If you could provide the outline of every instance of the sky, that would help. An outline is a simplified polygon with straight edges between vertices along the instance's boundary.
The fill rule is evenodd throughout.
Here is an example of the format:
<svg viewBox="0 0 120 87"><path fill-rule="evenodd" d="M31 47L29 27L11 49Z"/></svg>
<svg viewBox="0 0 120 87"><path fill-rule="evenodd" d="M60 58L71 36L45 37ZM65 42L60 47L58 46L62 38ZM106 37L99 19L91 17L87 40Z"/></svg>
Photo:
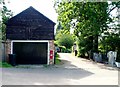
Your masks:
<svg viewBox="0 0 120 87"><path fill-rule="evenodd" d="M14 15L15 15L21 12L31 6L33 7L41 13L43 14L51 20L56 23L57 23L57 13L55 11L54 6L53 8L54 4L54 0L5 0L9 2L11 2L7 4L6 2L6 4L9 10L12 10L13 14Z"/></svg>
<svg viewBox="0 0 120 87"><path fill-rule="evenodd" d="M54 6L54 0L6 0L4 1L9 2L11 3L6 3L6 4L8 8L8 9L12 10L12 11L14 14L15 15L21 12L31 6L33 7L40 12L50 19L54 22L57 23L57 16L58 16L53 6ZM110 13L114 16L116 16L116 11L117 13L116 9L114 10Z"/></svg>

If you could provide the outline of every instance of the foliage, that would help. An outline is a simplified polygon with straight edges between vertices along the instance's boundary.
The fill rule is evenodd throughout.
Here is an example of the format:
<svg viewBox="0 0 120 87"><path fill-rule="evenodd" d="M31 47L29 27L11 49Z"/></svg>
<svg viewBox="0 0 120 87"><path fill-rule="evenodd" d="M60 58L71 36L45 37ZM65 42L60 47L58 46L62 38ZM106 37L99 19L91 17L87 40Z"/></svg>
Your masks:
<svg viewBox="0 0 120 87"><path fill-rule="evenodd" d="M69 29L74 28L74 34L77 38L78 39L77 42L79 50L78 49L79 55L85 55L85 54L90 52L88 51L97 52L101 49L103 50L104 46L104 42L105 44L106 42L102 41L98 44L99 38L104 31L107 31L109 28L108 24L112 23L114 22L113 18L110 13L116 8L118 8L120 5L120 1L118 2L114 2L110 3L106 2L73 2L64 2L64 0L60 1L62 2L55 2L55 6L56 12L57 12L59 16L58 17L58 21L61 25L63 30L71 30ZM117 40L119 40L114 38L109 37L108 36L106 40L107 41L109 48L113 49L114 47L110 41L112 40L107 40L108 39ZM118 38L119 36L120 35L116 36ZM115 40L114 43L116 43ZM99 45L99 49L98 48ZM105 50L107 50L106 48Z"/></svg>
<svg viewBox="0 0 120 87"><path fill-rule="evenodd" d="M55 54L55 64L60 64L61 63L61 59L60 61L59 56L56 52Z"/></svg>
<svg viewBox="0 0 120 87"><path fill-rule="evenodd" d="M59 47L61 50L61 52L65 53L66 49L66 47L64 46L59 46Z"/></svg>
<svg viewBox="0 0 120 87"><path fill-rule="evenodd" d="M106 24L107 18L108 20L108 15L106 11L108 4L105 2L101 3L95 2L90 3L92 2L83 3L85 2L63 2L59 3L57 10L59 17L58 15L58 19L61 23L63 28L66 29L67 24L69 27L68 29L70 29L70 26L74 27L75 28L74 33L78 38L78 39L82 40L84 40L79 43L84 43L83 45L87 46L88 43L85 43L88 41L84 41L89 39L85 39L83 38L88 38L92 36L93 36L93 38L94 42L92 43L94 47L93 48L96 52L98 49L98 37L101 32L102 32L103 28L106 29L107 25ZM80 46L82 44L79 44L79 47L86 48L88 47ZM77 20L74 22L72 21ZM83 51L82 49L81 53Z"/></svg>
<svg viewBox="0 0 120 87"><path fill-rule="evenodd" d="M64 46L60 46L61 52L66 53L71 53L72 51L71 47L70 49L69 49Z"/></svg>
<svg viewBox="0 0 120 87"><path fill-rule="evenodd" d="M59 32L56 36L56 39L58 43L59 46L64 46L68 49L70 49L74 42L74 41L71 35L69 34L62 34L60 30L60 34Z"/></svg>
<svg viewBox="0 0 120 87"><path fill-rule="evenodd" d="M0 67L7 68L12 67L12 65L11 65L6 62L0 62Z"/></svg>
<svg viewBox="0 0 120 87"><path fill-rule="evenodd" d="M79 45L78 50L78 56L86 57L85 56L85 54L89 55L89 51L91 50L93 46L92 41L92 37L79 37L78 42L77 40L78 47Z"/></svg>
<svg viewBox="0 0 120 87"><path fill-rule="evenodd" d="M103 38L100 43L100 48L103 53L107 53L109 51L117 51L117 60L115 60L120 62L120 38L119 34L111 34L106 37L103 37Z"/></svg>
<svg viewBox="0 0 120 87"><path fill-rule="evenodd" d="M63 30L61 29L59 30L58 30L56 34L55 39L58 40L63 36L61 35L69 34L71 33L67 30Z"/></svg>
<svg viewBox="0 0 120 87"><path fill-rule="evenodd" d="M5 32L6 25L5 25L8 19L12 17L13 15L12 11L10 9L9 11L6 5L6 2L3 0L1 0L0 3L1 4L3 5L2 10L2 14L0 15L2 18L1 26L0 29L2 32L2 40L5 40L6 38L6 30Z"/></svg>
<svg viewBox="0 0 120 87"><path fill-rule="evenodd" d="M116 61L119 61L120 63L120 25L118 24L114 25L111 26L114 28L109 28L108 31L104 32L104 36L103 34L101 41L99 43L99 48L102 52L103 53L105 54L109 51L116 51L117 53L117 57Z"/></svg>

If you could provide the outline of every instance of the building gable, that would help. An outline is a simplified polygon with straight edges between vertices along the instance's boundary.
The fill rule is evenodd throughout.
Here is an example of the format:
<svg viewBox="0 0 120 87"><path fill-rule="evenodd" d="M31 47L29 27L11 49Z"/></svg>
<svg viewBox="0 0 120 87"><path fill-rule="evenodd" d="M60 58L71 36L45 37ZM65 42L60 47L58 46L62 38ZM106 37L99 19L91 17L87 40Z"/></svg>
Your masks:
<svg viewBox="0 0 120 87"><path fill-rule="evenodd" d="M6 30L6 37L7 39L16 40L53 40L54 38L54 27L55 23L42 14L32 7L29 7L29 8L23 11L17 15L8 20L6 24L7 25Z"/></svg>

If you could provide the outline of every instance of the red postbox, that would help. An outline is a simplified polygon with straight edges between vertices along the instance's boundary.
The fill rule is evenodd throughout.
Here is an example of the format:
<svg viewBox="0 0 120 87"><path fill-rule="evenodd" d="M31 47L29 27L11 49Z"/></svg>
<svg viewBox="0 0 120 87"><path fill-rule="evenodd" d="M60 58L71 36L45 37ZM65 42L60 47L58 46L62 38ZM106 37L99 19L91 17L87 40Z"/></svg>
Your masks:
<svg viewBox="0 0 120 87"><path fill-rule="evenodd" d="M53 59L53 50L50 50L50 59Z"/></svg>

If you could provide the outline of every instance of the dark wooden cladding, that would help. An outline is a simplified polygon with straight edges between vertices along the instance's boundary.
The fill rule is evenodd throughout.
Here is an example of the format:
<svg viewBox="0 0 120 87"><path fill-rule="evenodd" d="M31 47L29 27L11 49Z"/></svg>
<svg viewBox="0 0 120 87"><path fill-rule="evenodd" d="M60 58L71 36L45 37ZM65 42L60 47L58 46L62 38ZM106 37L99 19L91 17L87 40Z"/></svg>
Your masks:
<svg viewBox="0 0 120 87"><path fill-rule="evenodd" d="M29 8L25 10L19 14L8 20L6 24L7 25L6 30L6 37L7 39L16 40L53 40L54 38L54 27L55 23L42 14L32 7L29 7Z"/></svg>

